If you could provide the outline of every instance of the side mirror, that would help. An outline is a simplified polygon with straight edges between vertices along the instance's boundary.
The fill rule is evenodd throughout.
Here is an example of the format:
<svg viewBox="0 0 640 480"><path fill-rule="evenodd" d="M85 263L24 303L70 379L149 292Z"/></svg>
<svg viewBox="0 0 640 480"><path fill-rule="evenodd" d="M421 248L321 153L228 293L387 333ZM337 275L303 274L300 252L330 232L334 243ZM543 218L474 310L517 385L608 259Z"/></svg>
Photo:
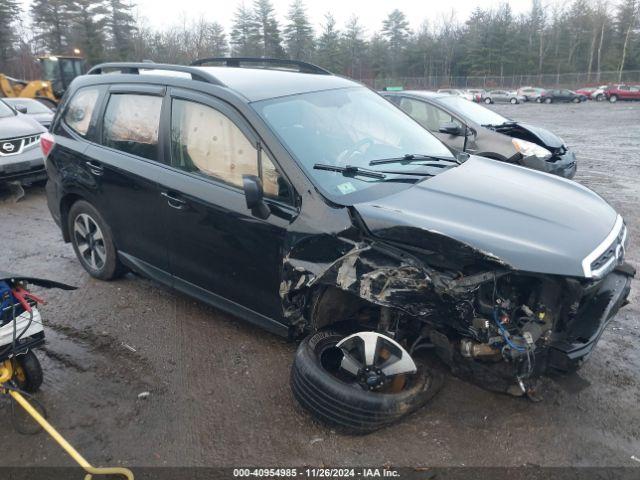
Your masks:
<svg viewBox="0 0 640 480"><path fill-rule="evenodd" d="M243 175L243 187L245 195L247 208L251 210L252 214L256 217L264 220L270 216L271 212L268 206L264 201L264 195L262 183L259 177L252 175Z"/></svg>
<svg viewBox="0 0 640 480"><path fill-rule="evenodd" d="M463 130L460 126L459 124L453 122L449 122L441 125L439 129L439 132L451 135L459 136L463 134Z"/></svg>
<svg viewBox="0 0 640 480"><path fill-rule="evenodd" d="M16 104L14 108L15 108L15 110L22 114L26 114L28 110L27 107L21 104Z"/></svg>

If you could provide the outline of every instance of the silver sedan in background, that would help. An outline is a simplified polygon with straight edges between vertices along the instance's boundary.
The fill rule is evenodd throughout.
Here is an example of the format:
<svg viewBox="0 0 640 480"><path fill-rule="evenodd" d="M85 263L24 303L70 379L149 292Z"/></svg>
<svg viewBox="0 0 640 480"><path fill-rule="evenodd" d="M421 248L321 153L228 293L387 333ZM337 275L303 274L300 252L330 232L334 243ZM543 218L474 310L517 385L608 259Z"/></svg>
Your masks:
<svg viewBox="0 0 640 480"><path fill-rule="evenodd" d="M483 101L487 104L496 103L506 103L517 104L526 101L524 96L516 94L516 92L504 90L491 90L486 93Z"/></svg>

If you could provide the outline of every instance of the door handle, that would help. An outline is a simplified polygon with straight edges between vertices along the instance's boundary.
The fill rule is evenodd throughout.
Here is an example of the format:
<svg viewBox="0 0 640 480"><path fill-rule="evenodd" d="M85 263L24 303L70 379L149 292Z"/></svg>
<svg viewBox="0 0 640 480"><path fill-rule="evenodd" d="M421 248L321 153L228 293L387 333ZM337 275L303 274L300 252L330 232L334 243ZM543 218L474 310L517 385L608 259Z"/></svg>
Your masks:
<svg viewBox="0 0 640 480"><path fill-rule="evenodd" d="M170 207L180 210L184 209L186 205L186 201L173 194L169 192L164 191L160 193L163 197L167 198L167 202Z"/></svg>
<svg viewBox="0 0 640 480"><path fill-rule="evenodd" d="M93 174L97 176L102 176L104 172L104 167L100 164L96 162L92 161L86 161L85 163L91 172Z"/></svg>

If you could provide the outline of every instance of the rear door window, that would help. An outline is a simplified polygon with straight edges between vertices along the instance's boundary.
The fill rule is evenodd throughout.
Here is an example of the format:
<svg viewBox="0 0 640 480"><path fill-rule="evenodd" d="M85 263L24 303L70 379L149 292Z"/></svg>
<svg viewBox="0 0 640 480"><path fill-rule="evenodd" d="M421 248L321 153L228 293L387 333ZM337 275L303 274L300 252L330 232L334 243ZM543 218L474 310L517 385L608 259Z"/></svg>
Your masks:
<svg viewBox="0 0 640 480"><path fill-rule="evenodd" d="M111 95L105 112L103 124L103 145L126 153L153 160L158 160L158 135L163 97L152 95L120 93Z"/></svg>
<svg viewBox="0 0 640 480"><path fill-rule="evenodd" d="M96 107L98 99L100 95L100 91L98 87L86 87L78 90L70 101L64 115L64 123L76 133L82 136L86 136L90 126L92 117Z"/></svg>

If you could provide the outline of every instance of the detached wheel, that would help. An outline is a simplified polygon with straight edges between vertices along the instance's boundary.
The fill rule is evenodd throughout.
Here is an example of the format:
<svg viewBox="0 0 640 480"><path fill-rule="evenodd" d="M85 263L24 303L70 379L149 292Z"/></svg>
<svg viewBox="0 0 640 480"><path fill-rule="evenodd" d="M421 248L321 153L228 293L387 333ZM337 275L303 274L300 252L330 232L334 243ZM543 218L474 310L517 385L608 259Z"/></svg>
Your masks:
<svg viewBox="0 0 640 480"><path fill-rule="evenodd" d="M389 425L421 407L438 392L442 377L437 377L421 364L415 364L406 351L390 338L373 332L363 332L346 337L333 331L322 331L307 337L299 346L292 366L291 385L294 396L301 405L319 420L346 433L365 434Z"/></svg>
<svg viewBox="0 0 640 480"><path fill-rule="evenodd" d="M484 101L485 104L491 104L492 102L491 98L485 98Z"/></svg>
<svg viewBox="0 0 640 480"><path fill-rule="evenodd" d="M74 251L84 269L95 278L103 280L110 280L119 276L124 270L118 258L111 231L99 212L88 202L80 200L71 207L68 217L68 227Z"/></svg>
<svg viewBox="0 0 640 480"><path fill-rule="evenodd" d="M39 389L43 381L43 372L39 361L33 351L29 350L26 354L18 355L12 360L12 365L14 373L13 381L14 381L18 388L29 393L34 393Z"/></svg>

